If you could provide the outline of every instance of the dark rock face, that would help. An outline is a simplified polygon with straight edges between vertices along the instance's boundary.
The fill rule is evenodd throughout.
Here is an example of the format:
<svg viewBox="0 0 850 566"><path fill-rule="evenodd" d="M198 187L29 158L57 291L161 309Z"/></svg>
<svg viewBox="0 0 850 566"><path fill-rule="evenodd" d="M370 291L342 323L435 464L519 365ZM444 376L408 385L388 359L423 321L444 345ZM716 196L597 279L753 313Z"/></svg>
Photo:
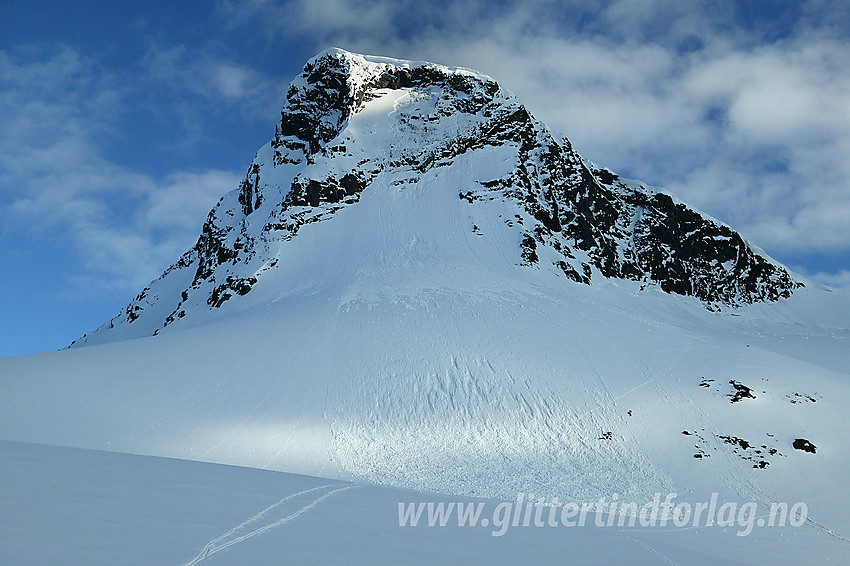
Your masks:
<svg viewBox="0 0 850 566"><path fill-rule="evenodd" d="M733 229L708 220L683 204L674 202L669 195L658 193L649 197L634 198L635 205L642 208L642 219L636 225L634 237L637 262L664 291L695 296L707 302L717 302L731 305L788 298L796 285L787 271L759 255Z"/></svg>
<svg viewBox="0 0 850 566"><path fill-rule="evenodd" d="M262 204L262 196L259 191L259 179L260 169L258 164L254 163L249 169L245 180L242 181L239 188L238 202L242 205L243 214L249 215Z"/></svg>
<svg viewBox="0 0 850 566"><path fill-rule="evenodd" d="M537 246L536 240L530 235L526 234L523 239L521 246L522 246L522 256L523 260L526 265L533 265L540 261L536 252Z"/></svg>
<svg viewBox="0 0 850 566"><path fill-rule="evenodd" d="M343 60L332 57L325 57L309 62L305 67L300 78L304 80L298 84L292 83L287 93L287 102L281 114L281 120L278 125L275 140L276 146L302 152L305 156L316 153L321 145L336 137L350 114L353 98L347 83L348 70Z"/></svg>
<svg viewBox="0 0 850 566"><path fill-rule="evenodd" d="M615 174L605 169L591 168L573 151L568 141L559 143L522 109L494 122L491 129L478 143L516 143L519 147L520 165L510 177L494 181L484 188L515 197L538 223L537 238L539 243L550 246L565 258L554 263L573 280L589 284L593 267L604 277L629 279L658 285L665 292L697 297L708 305L715 304L736 305L787 298L799 284L793 280L789 272L756 252L732 229L705 217L664 193L627 185ZM576 262L571 249L585 252L590 261ZM467 194L462 196L470 202L477 196ZM529 249L524 241L523 250Z"/></svg>
<svg viewBox="0 0 850 566"><path fill-rule="evenodd" d="M331 177L321 180L297 178L292 184L290 192L286 200L287 206L306 206L317 207L323 203L337 203L342 201L347 197L355 197L365 188L366 182L353 173L348 173L339 179Z"/></svg>
<svg viewBox="0 0 850 566"><path fill-rule="evenodd" d="M788 271L753 248L734 230L697 212L667 194L622 179L614 173L584 161L567 140L557 137L493 80L475 73L431 64L367 58L333 49L312 59L290 85L273 140L254 158L237 190L223 198L209 214L196 245L161 277L193 269L191 283L176 297L161 297L147 289L108 324L136 322L156 303L172 301L157 329L192 313L189 308L218 308L233 297L246 295L276 263L274 247L295 237L304 224L328 220L343 207L355 205L376 177L389 173L401 183L413 183L435 169L454 166L458 159L476 150L497 149L515 156L515 166L498 178L478 180L478 187L457 193L472 208L492 199L516 203L516 214L504 223L520 232L516 252L517 264L562 275L572 282L590 284L597 278L628 279L675 294L696 297L710 309L788 298L800 284ZM430 100L429 112L394 112L406 143L377 153L357 149L358 140L345 132L350 119L370 101L399 88Z"/></svg>
<svg viewBox="0 0 850 566"><path fill-rule="evenodd" d="M224 283L214 288L207 302L211 306L215 308L219 307L226 301L232 297L234 293L238 295L244 295L248 293L253 285L258 281L253 277L238 279L228 276Z"/></svg>
<svg viewBox="0 0 850 566"><path fill-rule="evenodd" d="M300 76L291 84L287 93L287 103L283 109L272 145L279 150L275 153L276 163L292 162L293 156L285 156L282 148L302 153L307 160L340 133L351 114L374 97L375 92L382 89L396 89L430 86L436 86L468 95L458 100L456 110L468 113L476 113L491 100L500 87L493 81L488 81L482 94L477 91L476 80L471 77L444 73L435 66L418 66L411 68L389 66L378 75L363 83L351 82L350 60L345 57L339 57L337 52L329 52L308 62Z"/></svg>
<svg viewBox="0 0 850 566"><path fill-rule="evenodd" d="M237 242L229 248L227 242L227 236L233 229L216 225L212 212L202 228L202 233L194 249L197 253L198 259L196 272L193 282L193 286L207 279L212 275L216 268L228 262L236 260L239 255L239 250L245 245Z"/></svg>

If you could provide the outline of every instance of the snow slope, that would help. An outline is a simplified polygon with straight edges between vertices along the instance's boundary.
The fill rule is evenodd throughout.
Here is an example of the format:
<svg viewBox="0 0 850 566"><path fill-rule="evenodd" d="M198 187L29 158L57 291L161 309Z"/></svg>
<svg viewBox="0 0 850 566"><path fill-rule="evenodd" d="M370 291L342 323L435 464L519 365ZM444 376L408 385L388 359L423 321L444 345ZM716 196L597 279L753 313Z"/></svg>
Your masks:
<svg viewBox="0 0 850 566"><path fill-rule="evenodd" d="M847 405L847 330L759 320L771 307L733 317L660 293L635 295L632 288L572 286L567 294L556 277L525 283L488 277L460 264L450 291L426 272L389 270L366 285L368 274L344 294L331 281L229 319L161 336L0 360L3 394L0 400L0 432L8 439L209 461L341 478L355 477L379 483L449 493L510 498L519 491L591 501L604 492L641 499L657 491L727 492L742 499L803 501L836 532L847 533L846 493L833 491L846 475L848 464L840 435ZM752 389L755 396L731 403L732 379ZM816 455L793 449L795 438L806 438L818 446ZM721 437L742 438L756 448L744 450ZM790 318L795 302L771 306ZM755 454L774 448L782 455ZM392 285L379 284L392 274ZM752 467L764 459L767 468Z"/></svg>
<svg viewBox="0 0 850 566"><path fill-rule="evenodd" d="M695 529L653 528L595 528L593 515L587 527L516 527L495 538L490 527L458 527L456 520L441 526L398 527L397 503L428 501L448 503L483 502L288 474L183 461L0 441L0 561L20 566L54 564L114 565L215 564L333 564L344 558L345 564L480 564L553 563L661 565L768 564L847 562L846 548L827 535L811 529L764 529L742 538L721 527Z"/></svg>

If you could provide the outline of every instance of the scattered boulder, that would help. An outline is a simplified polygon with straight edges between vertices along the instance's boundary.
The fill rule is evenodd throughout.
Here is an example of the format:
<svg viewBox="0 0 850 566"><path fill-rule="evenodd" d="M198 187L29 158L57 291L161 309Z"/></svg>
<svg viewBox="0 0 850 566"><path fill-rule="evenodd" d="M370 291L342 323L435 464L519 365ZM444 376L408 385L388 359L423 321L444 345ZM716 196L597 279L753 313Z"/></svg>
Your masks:
<svg viewBox="0 0 850 566"><path fill-rule="evenodd" d="M812 454L816 453L816 446L809 441L801 438L798 438L793 441L792 446L797 450L799 450L812 453Z"/></svg>
<svg viewBox="0 0 850 566"><path fill-rule="evenodd" d="M734 391L727 396L730 397L732 403L736 403L740 401L745 398L750 398L754 399L757 397L752 393L752 389L735 380L730 380L729 383L734 387Z"/></svg>

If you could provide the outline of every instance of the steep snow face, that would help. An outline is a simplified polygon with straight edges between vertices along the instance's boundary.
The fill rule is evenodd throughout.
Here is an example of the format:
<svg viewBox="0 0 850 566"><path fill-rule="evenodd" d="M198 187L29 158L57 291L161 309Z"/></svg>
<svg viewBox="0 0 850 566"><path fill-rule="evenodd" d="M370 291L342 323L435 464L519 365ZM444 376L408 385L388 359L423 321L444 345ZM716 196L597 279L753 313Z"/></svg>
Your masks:
<svg viewBox="0 0 850 566"><path fill-rule="evenodd" d="M586 162L564 141L534 119L515 97L486 76L467 69L359 55L333 48L313 58L290 86L274 138L258 152L238 189L224 196L208 216L197 244L129 304L119 315L75 344L92 344L156 334L166 329L193 326L288 296L324 278L346 293L360 284L377 249L387 258L415 256L418 265L448 289L456 287L451 266L482 271L481 277L535 278L538 271L561 277L565 285L626 278L671 293L696 297L711 309L787 298L802 282L722 224L643 184L623 181L616 174ZM294 248L308 224L322 223L320 244L307 253ZM338 213L350 207L353 215L345 224ZM410 262L401 258L397 268L410 268Z"/></svg>

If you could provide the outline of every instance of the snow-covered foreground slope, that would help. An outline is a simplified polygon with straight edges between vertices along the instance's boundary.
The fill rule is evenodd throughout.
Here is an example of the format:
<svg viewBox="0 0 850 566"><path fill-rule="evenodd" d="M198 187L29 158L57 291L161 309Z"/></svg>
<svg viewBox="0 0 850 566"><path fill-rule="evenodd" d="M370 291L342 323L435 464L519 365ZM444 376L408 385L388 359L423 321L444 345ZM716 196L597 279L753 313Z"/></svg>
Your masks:
<svg viewBox="0 0 850 566"><path fill-rule="evenodd" d="M847 545L811 527L760 529L745 537L736 537L734 528L713 527L693 529L595 527L593 514L585 527L515 527L494 538L492 526L458 526L456 517L441 526L399 526L398 503L418 502L484 504L484 515L499 502L440 496L283 473L176 460L0 441L0 562L21 566L51 564L84 565L277 564L514 564L549 563L667 565L844 563L848 560Z"/></svg>

